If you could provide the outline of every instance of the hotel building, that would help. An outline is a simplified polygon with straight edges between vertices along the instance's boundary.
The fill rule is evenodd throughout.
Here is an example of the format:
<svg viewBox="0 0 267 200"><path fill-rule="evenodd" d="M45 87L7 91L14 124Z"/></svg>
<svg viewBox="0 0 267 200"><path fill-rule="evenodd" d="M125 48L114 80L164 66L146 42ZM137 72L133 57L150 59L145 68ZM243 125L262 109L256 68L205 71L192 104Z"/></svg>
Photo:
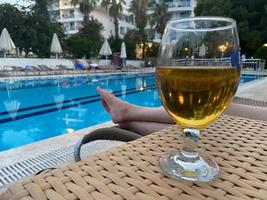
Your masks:
<svg viewBox="0 0 267 200"><path fill-rule="evenodd" d="M71 0L59 0L59 10L60 14L59 21L65 26L67 35L71 35L74 34L78 32L82 26L83 16L79 9L79 5L75 6L71 5ZM104 28L103 35L106 37L110 37L111 35L115 35L115 29L113 19L113 17L111 17L106 9L101 7L100 4L101 1L99 0L95 9L90 15L91 16L98 20L99 22L103 24ZM122 16L119 20L119 38L123 38L126 32L130 29L136 28L135 27L135 26L131 21L129 17L129 8L131 1L132 0L126 0L126 5L123 6Z"/></svg>
<svg viewBox="0 0 267 200"><path fill-rule="evenodd" d="M82 26L83 16L79 9L79 5L75 6L71 5L71 0L59 0L58 6L60 14L59 21L65 25L67 35L71 35L78 32ZM196 0L165 0L165 2L168 6L168 10L171 14L171 19L177 18L181 18L185 17L194 16L194 9L196 5ZM104 28L103 35L106 37L110 37L111 35L115 35L115 31L113 19L106 10L106 9L101 7L100 4L101 0L99 0L96 8L90 15L97 19L101 23L103 24ZM122 39L129 29L134 29L135 27L130 18L129 8L132 0L125 0L126 4L123 7L122 15L119 21L119 37ZM149 39L153 40L156 42L160 42L160 35L155 32L152 33L154 34L150 34ZM151 0L150 6L148 12L151 13L153 9L153 5L160 1L158 0Z"/></svg>

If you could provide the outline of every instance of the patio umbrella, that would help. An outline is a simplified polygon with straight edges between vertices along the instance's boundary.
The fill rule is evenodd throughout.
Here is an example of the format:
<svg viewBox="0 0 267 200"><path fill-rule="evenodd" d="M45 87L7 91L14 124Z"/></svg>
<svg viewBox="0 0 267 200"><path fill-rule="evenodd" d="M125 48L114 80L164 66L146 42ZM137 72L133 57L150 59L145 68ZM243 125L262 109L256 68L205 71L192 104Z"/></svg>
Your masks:
<svg viewBox="0 0 267 200"><path fill-rule="evenodd" d="M9 34L6 28L5 27L2 31L0 38L0 51L4 52L4 57L6 57L6 53L16 49L16 47Z"/></svg>
<svg viewBox="0 0 267 200"><path fill-rule="evenodd" d="M105 39L105 40L100 50L99 54L106 57L106 64L107 62L107 56L111 55L112 53L111 49L108 42L106 38Z"/></svg>
<svg viewBox="0 0 267 200"><path fill-rule="evenodd" d="M56 55L56 58L58 58L58 54L61 54L63 52L62 49L62 48L59 41L58 37L56 33L53 34L53 36L50 50L52 54L53 53L57 54Z"/></svg>
<svg viewBox="0 0 267 200"><path fill-rule="evenodd" d="M123 66L124 66L126 58L127 58L126 49L126 48L124 41L121 45L121 51L120 56L123 60Z"/></svg>

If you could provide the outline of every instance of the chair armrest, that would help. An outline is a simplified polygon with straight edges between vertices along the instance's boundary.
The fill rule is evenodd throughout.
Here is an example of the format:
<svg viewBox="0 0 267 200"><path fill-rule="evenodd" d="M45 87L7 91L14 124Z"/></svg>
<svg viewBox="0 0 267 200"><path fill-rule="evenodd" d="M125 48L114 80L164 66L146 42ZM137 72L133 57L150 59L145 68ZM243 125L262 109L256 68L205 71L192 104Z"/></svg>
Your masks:
<svg viewBox="0 0 267 200"><path fill-rule="evenodd" d="M82 145L83 145L89 142L97 140L113 140L127 142L140 138L142 136L133 132L128 131L123 129L112 127L108 128L102 128L95 130L84 136L77 142L74 148L74 156L75 162L81 161L80 153Z"/></svg>

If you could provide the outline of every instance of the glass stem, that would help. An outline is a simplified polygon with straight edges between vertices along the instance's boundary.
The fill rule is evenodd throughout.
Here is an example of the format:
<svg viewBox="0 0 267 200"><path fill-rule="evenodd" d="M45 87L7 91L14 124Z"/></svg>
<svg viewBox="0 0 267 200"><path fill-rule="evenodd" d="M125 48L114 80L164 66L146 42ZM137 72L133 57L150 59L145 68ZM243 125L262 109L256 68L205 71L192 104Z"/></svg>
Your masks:
<svg viewBox="0 0 267 200"><path fill-rule="evenodd" d="M185 161L189 161L191 162L195 160L199 160L199 155L197 149L197 145L199 140L200 134L200 130L196 129L186 128L183 129L184 134L182 151L179 153L181 154L180 157Z"/></svg>

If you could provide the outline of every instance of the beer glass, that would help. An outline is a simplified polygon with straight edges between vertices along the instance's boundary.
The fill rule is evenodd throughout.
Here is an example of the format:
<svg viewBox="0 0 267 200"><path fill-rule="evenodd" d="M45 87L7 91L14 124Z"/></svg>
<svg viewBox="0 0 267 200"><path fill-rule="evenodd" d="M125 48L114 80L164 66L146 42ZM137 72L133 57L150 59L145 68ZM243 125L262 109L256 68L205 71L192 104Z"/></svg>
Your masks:
<svg viewBox="0 0 267 200"><path fill-rule="evenodd" d="M219 172L219 168L217 164L204 154L197 151L197 144L199 140L201 130L206 127L220 116L230 103L238 87L240 75L240 53L239 40L235 22L233 19L220 17L196 17L170 21L166 27L161 42L156 71L156 75L158 90L163 106L173 119L181 128L183 136L183 145L179 152L169 154L161 157L159 163L161 168L165 174L180 179L191 181L207 182L215 178Z"/></svg>

